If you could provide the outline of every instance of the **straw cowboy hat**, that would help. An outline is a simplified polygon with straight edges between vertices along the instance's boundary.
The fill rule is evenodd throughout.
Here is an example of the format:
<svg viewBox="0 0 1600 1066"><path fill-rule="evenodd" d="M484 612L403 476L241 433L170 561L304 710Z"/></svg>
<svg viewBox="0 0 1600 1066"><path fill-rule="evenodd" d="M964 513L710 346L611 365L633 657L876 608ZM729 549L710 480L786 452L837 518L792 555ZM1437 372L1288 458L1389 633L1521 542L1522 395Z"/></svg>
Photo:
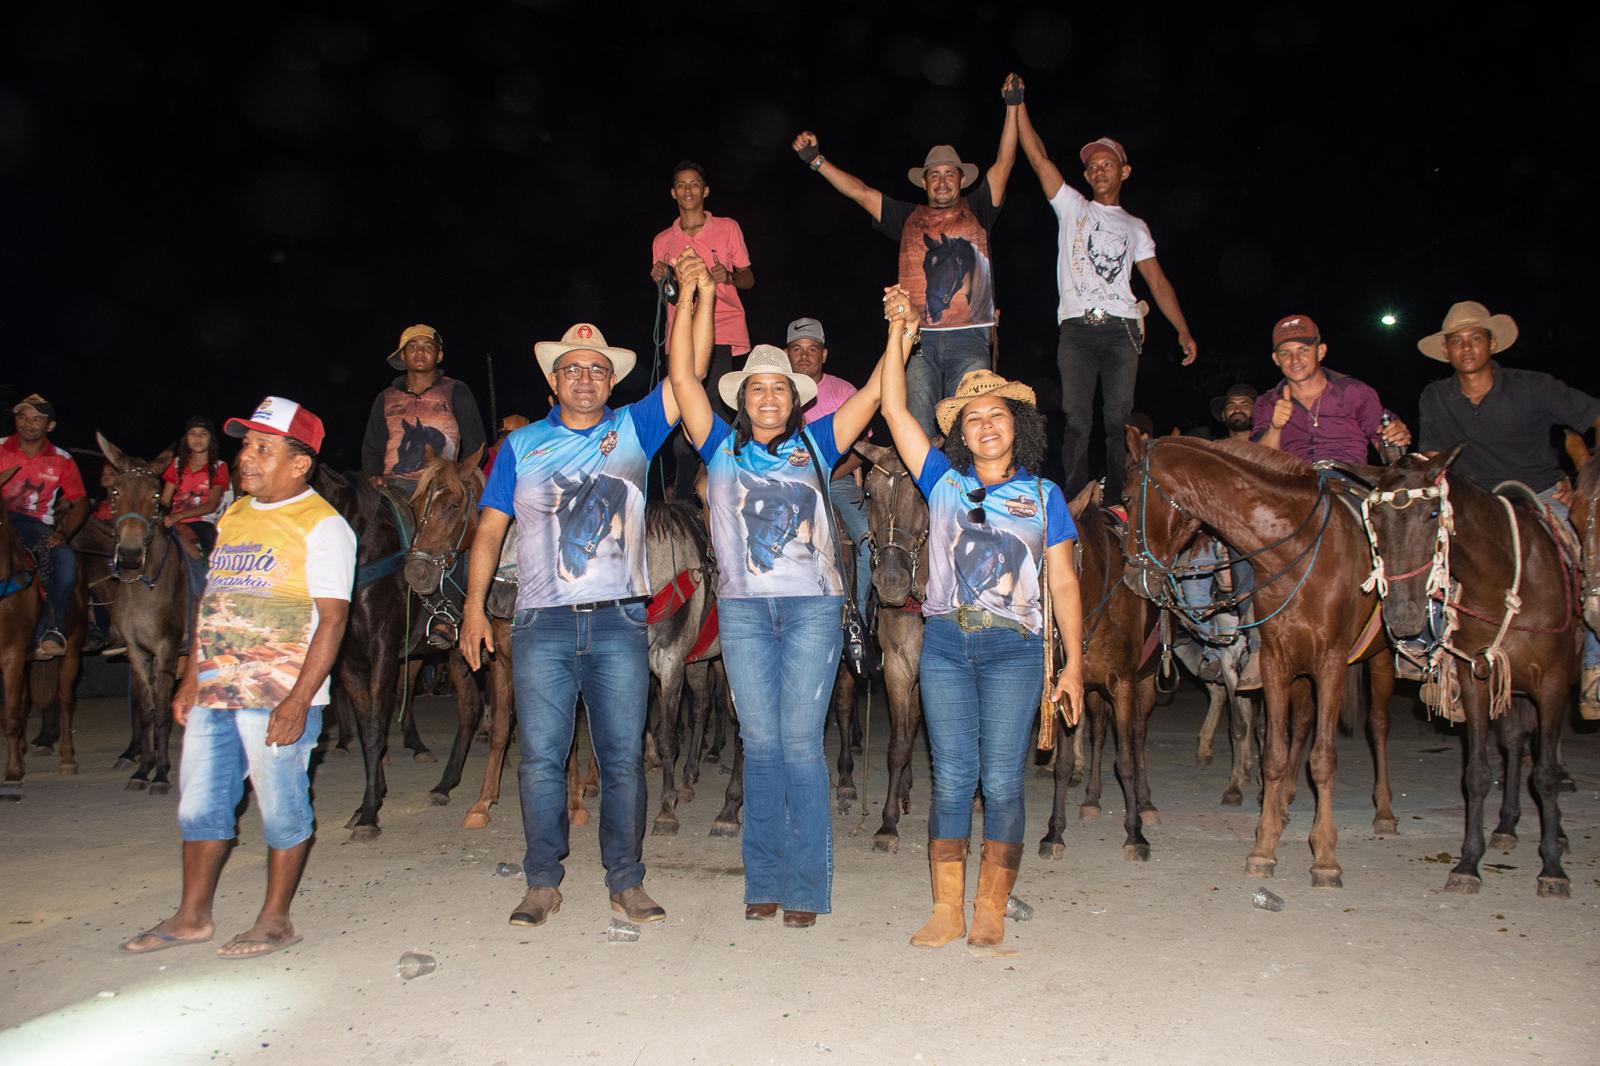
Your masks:
<svg viewBox="0 0 1600 1066"><path fill-rule="evenodd" d="M949 434L957 419L961 410L968 401L981 396L994 395L1023 402L1031 406L1036 406L1036 397L1032 388L1019 382L1010 381L987 369L976 369L964 375L954 395L938 402L936 409L936 420L942 433Z"/></svg>
<svg viewBox="0 0 1600 1066"><path fill-rule="evenodd" d="M817 385L810 377L793 372L790 361L785 351L769 344L758 344L747 355L743 371L728 372L719 379L718 390L721 397L730 408L738 409L738 391L747 378L758 374L780 374L788 378L799 399L799 407L810 403L817 396Z"/></svg>
<svg viewBox="0 0 1600 1066"><path fill-rule="evenodd" d="M913 167L908 170L908 177L913 185L923 189L926 169L941 165L953 165L959 168L962 176L961 188L965 189L970 186L977 180L979 169L977 165L962 161L952 145L936 145L928 152L923 167Z"/></svg>
<svg viewBox="0 0 1600 1066"><path fill-rule="evenodd" d="M1448 356L1445 351L1445 339L1448 334L1474 328L1486 329L1492 336L1492 353L1501 354L1513 345L1518 335L1518 329L1511 316L1504 314L1491 315L1485 306L1472 300L1453 304L1445 317L1440 331L1425 337L1417 342L1419 350L1427 357L1448 363Z"/></svg>
<svg viewBox="0 0 1600 1066"><path fill-rule="evenodd" d="M556 361L567 352L576 350L591 351L603 356L611 363L615 381L620 381L635 367L637 359L635 352L629 349L607 346L603 334L591 323L577 323L568 329L559 341L540 341L534 345L536 359L542 371L548 376L553 374Z"/></svg>
<svg viewBox="0 0 1600 1066"><path fill-rule="evenodd" d="M387 362L395 370L405 370L404 351L406 345L410 340L418 338L432 339L439 352L437 363L442 363L444 348L441 335L433 327L423 324L417 324L404 329L395 351L388 356Z"/></svg>

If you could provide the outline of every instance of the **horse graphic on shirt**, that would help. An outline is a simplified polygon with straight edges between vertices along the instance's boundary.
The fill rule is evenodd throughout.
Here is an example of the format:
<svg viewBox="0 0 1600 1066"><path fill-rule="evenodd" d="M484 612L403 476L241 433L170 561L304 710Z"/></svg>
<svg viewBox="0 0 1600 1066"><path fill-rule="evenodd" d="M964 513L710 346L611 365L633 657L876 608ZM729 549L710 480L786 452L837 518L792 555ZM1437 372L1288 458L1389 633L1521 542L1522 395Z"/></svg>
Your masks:
<svg viewBox="0 0 1600 1066"><path fill-rule="evenodd" d="M419 420L401 420L402 436L397 449L396 463L390 474L400 476L418 473L426 463L430 446L434 455L447 457L448 439L442 431Z"/></svg>
<svg viewBox="0 0 1600 1066"><path fill-rule="evenodd" d="M818 550L813 536L818 493L815 489L799 481L784 479L765 479L740 471L737 479L744 492L739 511L746 531L747 567L751 573L764 574L773 571L791 541L800 540L814 553Z"/></svg>
<svg viewBox="0 0 1600 1066"><path fill-rule="evenodd" d="M608 538L615 537L618 547L625 550L625 519L628 500L628 482L611 476L600 475L591 479L571 478L557 473L553 480L560 492L555 510L558 532L558 577L566 582L583 578L590 563Z"/></svg>
<svg viewBox="0 0 1600 1066"><path fill-rule="evenodd" d="M923 259L923 271L926 285L925 296L927 321L937 325L958 294L965 288L969 312L975 316L983 316L990 299L990 266L987 257L970 240L941 233L937 241L924 233L923 239L927 249Z"/></svg>
<svg viewBox="0 0 1600 1066"><path fill-rule="evenodd" d="M953 547L953 563L958 588L957 602L963 604L977 604L985 593L995 593L1003 600L1010 599L1019 582L1024 565L1029 561L1030 553L1022 541L1011 533L971 521L965 511L961 511L958 518L960 530Z"/></svg>
<svg viewBox="0 0 1600 1066"><path fill-rule="evenodd" d="M9 509L28 515L39 515L42 511L42 500L44 496L45 486L42 482L22 481L17 495L13 497L14 502L10 505Z"/></svg>

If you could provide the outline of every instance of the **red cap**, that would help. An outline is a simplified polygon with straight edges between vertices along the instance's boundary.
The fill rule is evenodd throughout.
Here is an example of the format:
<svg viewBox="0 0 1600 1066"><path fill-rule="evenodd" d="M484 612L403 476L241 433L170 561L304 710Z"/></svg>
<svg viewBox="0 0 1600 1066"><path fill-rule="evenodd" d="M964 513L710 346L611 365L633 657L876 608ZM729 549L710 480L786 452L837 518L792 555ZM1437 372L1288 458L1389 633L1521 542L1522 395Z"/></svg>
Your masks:
<svg viewBox="0 0 1600 1066"><path fill-rule="evenodd" d="M224 432L231 437L244 437L249 430L295 438L304 443L317 454L324 439L324 428L321 419L294 401L274 396L265 397L248 419L230 418L224 424Z"/></svg>
<svg viewBox="0 0 1600 1066"><path fill-rule="evenodd" d="M1119 142L1109 137L1101 137L1084 145L1080 151L1080 161L1086 166L1091 156L1098 150L1108 150L1113 153L1122 165L1126 165L1128 161L1126 151Z"/></svg>
<svg viewBox="0 0 1600 1066"><path fill-rule="evenodd" d="M1283 344L1289 342L1297 342L1313 344L1320 340L1320 329L1310 317L1305 315L1291 315L1283 318L1274 327L1272 333L1272 342L1274 351Z"/></svg>

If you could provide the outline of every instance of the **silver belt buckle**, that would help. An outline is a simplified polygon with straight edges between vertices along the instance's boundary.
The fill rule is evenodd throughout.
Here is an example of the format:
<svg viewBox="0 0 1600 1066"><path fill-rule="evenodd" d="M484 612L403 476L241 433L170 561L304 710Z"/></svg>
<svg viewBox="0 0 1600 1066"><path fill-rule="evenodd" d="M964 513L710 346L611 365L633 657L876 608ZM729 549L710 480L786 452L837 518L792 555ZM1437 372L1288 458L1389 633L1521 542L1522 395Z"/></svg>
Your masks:
<svg viewBox="0 0 1600 1066"><path fill-rule="evenodd" d="M1086 324L1098 326L1104 324L1110 316L1108 312L1102 308L1096 308L1085 311L1083 318Z"/></svg>
<svg viewBox="0 0 1600 1066"><path fill-rule="evenodd" d="M978 632L992 627L992 620L989 610L974 605L964 604L958 606L956 611L958 628L967 633Z"/></svg>

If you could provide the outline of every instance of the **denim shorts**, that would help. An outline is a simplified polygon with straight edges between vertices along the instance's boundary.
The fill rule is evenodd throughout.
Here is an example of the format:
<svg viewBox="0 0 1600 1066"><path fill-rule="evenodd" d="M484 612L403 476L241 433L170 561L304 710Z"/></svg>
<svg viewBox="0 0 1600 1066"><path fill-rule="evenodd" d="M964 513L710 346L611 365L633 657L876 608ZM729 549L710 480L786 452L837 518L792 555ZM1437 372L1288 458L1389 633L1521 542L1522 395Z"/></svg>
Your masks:
<svg viewBox="0 0 1600 1066"><path fill-rule="evenodd" d="M191 710L183 738L178 816L183 841L229 840L238 834L235 812L242 797L244 778L249 777L263 819L264 837L269 848L281 850L297 846L311 837L315 826L309 791L308 764L321 729L324 705L312 705L299 741L288 745L269 746L265 741L270 709L231 710L196 707Z"/></svg>

